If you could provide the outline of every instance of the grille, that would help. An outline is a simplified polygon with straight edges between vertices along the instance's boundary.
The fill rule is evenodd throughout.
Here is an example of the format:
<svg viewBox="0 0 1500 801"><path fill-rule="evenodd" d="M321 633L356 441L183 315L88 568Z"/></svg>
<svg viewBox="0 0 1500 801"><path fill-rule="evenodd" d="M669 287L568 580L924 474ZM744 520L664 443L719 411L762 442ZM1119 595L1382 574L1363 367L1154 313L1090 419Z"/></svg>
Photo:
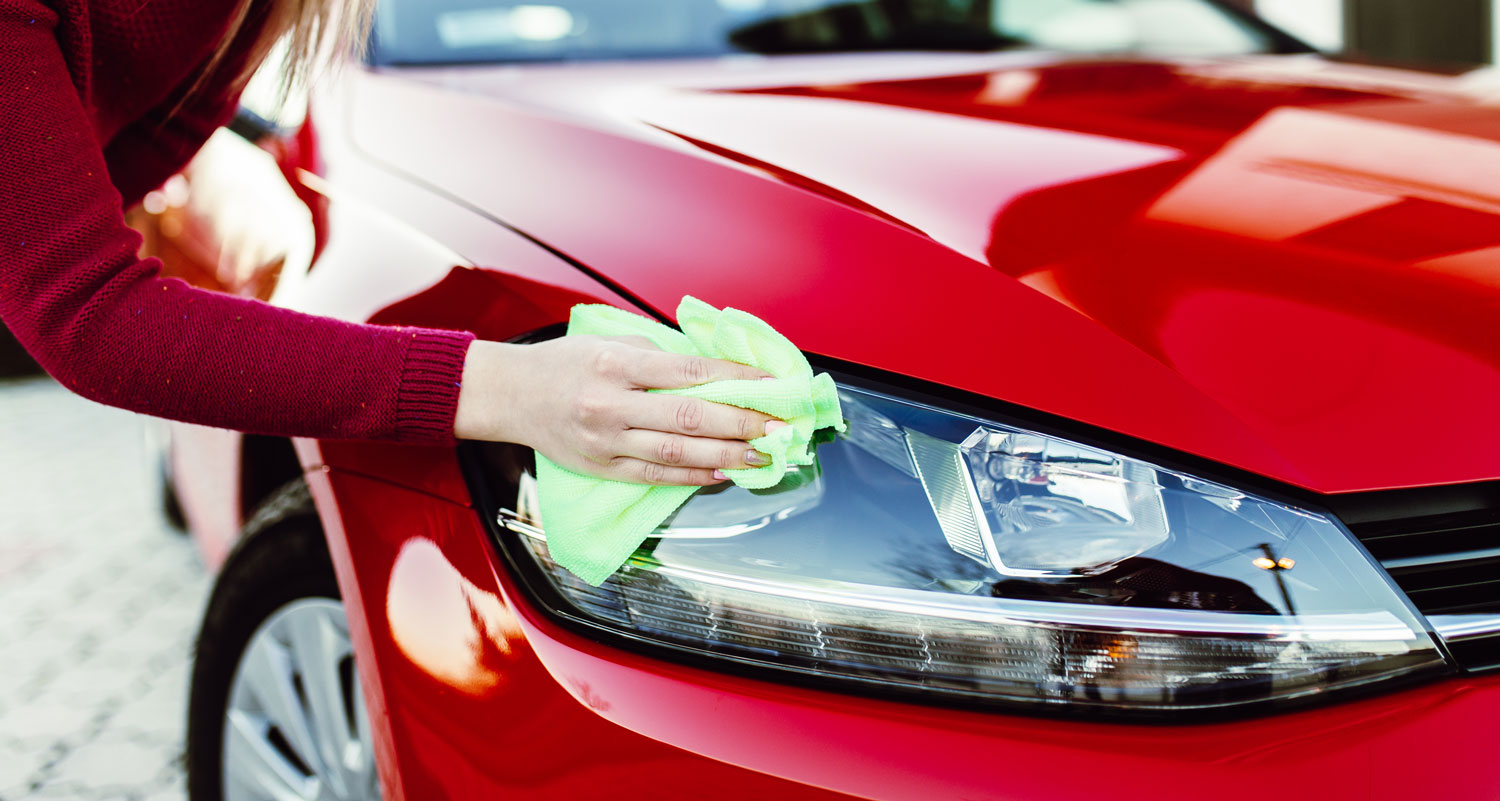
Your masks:
<svg viewBox="0 0 1500 801"><path fill-rule="evenodd" d="M1351 531L1382 564L1419 610L1432 620L1460 664L1469 669L1500 668L1500 631L1449 633L1445 623L1471 620L1477 615L1500 617L1500 489L1490 486L1460 496L1433 491L1405 491L1394 503L1384 502L1340 511ZM1457 510L1431 513L1444 507Z"/></svg>
<svg viewBox="0 0 1500 801"><path fill-rule="evenodd" d="M1500 510L1481 511L1374 523L1351 526L1351 530L1386 568L1419 609L1428 614L1500 613Z"/></svg>

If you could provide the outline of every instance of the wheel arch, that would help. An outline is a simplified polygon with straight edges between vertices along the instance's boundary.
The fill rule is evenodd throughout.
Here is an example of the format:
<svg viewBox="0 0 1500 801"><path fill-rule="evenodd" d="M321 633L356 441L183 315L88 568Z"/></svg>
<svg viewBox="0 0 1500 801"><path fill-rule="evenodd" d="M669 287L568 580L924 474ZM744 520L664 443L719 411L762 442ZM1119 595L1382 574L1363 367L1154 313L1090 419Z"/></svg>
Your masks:
<svg viewBox="0 0 1500 801"><path fill-rule="evenodd" d="M241 439L239 473L239 507L243 512L246 521L275 492L303 474L303 468L290 439L279 437L246 434Z"/></svg>

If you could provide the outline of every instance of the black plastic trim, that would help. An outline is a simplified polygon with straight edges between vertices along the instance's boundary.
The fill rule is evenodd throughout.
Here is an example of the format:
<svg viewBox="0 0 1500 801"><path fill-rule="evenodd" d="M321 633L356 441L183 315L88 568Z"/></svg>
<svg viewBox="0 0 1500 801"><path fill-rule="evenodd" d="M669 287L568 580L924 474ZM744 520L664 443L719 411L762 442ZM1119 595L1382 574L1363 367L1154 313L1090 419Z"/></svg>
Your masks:
<svg viewBox="0 0 1500 801"><path fill-rule="evenodd" d="M624 62L675 59L679 60L717 58L729 55L774 55L778 53L755 53L751 51L725 51L715 50L700 52L686 51L664 55L655 53L557 57L498 59L477 59L454 56L449 58L401 59L385 56L380 46L378 26L374 26L361 61L374 67L449 67L572 63ZM1269 46L1266 52L1272 54L1300 54L1319 53L1318 49L1240 5L1219 0L1206 0L1217 10L1265 36ZM850 48L828 51L791 51L798 54L815 53L833 53L882 52ZM963 53L975 51L953 49L934 51ZM1000 50L1043 49L1038 47L1023 48L1011 47Z"/></svg>
<svg viewBox="0 0 1500 801"><path fill-rule="evenodd" d="M1493 613L1500 610L1500 582L1494 579L1500 545L1500 482L1481 482L1468 484L1414 488L1331 498L1334 509L1344 518L1355 537L1376 556L1413 605L1425 614ZM1488 641L1462 637L1444 641L1455 662L1463 671L1476 672L1500 668L1500 635L1492 635Z"/></svg>
<svg viewBox="0 0 1500 801"><path fill-rule="evenodd" d="M1500 480L1468 483L1388 490L1327 496L1330 508L1352 527L1360 527L1392 521L1404 521L1416 518L1492 514L1500 518Z"/></svg>
<svg viewBox="0 0 1500 801"><path fill-rule="evenodd" d="M1271 23L1252 11L1239 4L1222 2L1222 0L1208 0L1212 5L1220 11L1254 28L1266 36L1272 44L1272 52L1276 54L1299 54L1320 53L1318 49L1299 38Z"/></svg>
<svg viewBox="0 0 1500 801"><path fill-rule="evenodd" d="M1472 675L1480 675L1494 673L1500 670L1500 631L1484 635L1464 638L1448 644L1457 660L1464 665L1463 672Z"/></svg>

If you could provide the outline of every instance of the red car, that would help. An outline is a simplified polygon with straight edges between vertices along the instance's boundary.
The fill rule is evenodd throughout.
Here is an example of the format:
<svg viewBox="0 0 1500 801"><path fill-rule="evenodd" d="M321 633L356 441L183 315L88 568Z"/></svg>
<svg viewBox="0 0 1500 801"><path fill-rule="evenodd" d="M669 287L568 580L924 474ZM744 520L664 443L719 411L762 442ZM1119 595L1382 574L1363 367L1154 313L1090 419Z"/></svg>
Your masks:
<svg viewBox="0 0 1500 801"><path fill-rule="evenodd" d="M208 799L1129 799L1474 799L1500 795L1500 568L1500 111L1471 80L1332 63L1250 16L1201 0L572 1L385 0L371 57L313 98L307 123L285 128L245 114L234 128L263 149L218 145L148 202L142 223L175 270L201 281L342 319L467 329L497 341L555 336L577 302L606 302L667 321L683 294L747 310L777 326L838 381L849 432L821 443L817 462L767 492L718 487L697 494L603 587L582 584L549 559L529 452L501 444L441 448L283 440L174 426L169 487L219 577L200 637L190 708L190 795Z"/></svg>

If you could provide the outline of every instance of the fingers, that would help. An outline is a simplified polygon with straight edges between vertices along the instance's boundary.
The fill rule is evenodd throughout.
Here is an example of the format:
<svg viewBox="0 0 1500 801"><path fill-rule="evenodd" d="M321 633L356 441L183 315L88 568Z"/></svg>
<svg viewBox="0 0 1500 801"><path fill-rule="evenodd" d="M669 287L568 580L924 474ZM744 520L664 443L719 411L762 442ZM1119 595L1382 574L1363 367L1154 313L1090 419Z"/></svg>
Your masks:
<svg viewBox="0 0 1500 801"><path fill-rule="evenodd" d="M634 347L657 351L661 351L648 337L637 335L617 335L615 336L601 336L599 339L606 341L623 343Z"/></svg>
<svg viewBox="0 0 1500 801"><path fill-rule="evenodd" d="M669 466L715 469L742 469L761 466L770 462L766 456L757 452L743 440L725 440L686 436L641 429L632 429L622 433L616 445L622 457Z"/></svg>
<svg viewBox="0 0 1500 801"><path fill-rule="evenodd" d="M647 389L688 387L720 380L757 380L772 377L769 373L756 368L726 360L641 349L627 368L625 377L637 387Z"/></svg>
<svg viewBox="0 0 1500 801"><path fill-rule="evenodd" d="M713 469L670 466L654 462L624 457L612 461L606 472L609 478L634 483L667 486L707 486L720 483L725 479L718 477Z"/></svg>
<svg viewBox="0 0 1500 801"><path fill-rule="evenodd" d="M533 364L542 374L554 373L550 400L535 402L526 414L532 447L570 468L587 474L652 485L710 486L726 480L722 471L762 466L771 460L746 444L784 423L760 412L700 400L640 390L685 387L721 380L752 380L770 377L765 371L732 362L660 351L641 337L566 337L553 346L555 358L538 350Z"/></svg>
<svg viewBox="0 0 1500 801"><path fill-rule="evenodd" d="M747 441L766 435L768 422L785 425L771 416L752 410L668 394L637 393L630 407L626 410L625 421L629 428L681 434L700 438Z"/></svg>

